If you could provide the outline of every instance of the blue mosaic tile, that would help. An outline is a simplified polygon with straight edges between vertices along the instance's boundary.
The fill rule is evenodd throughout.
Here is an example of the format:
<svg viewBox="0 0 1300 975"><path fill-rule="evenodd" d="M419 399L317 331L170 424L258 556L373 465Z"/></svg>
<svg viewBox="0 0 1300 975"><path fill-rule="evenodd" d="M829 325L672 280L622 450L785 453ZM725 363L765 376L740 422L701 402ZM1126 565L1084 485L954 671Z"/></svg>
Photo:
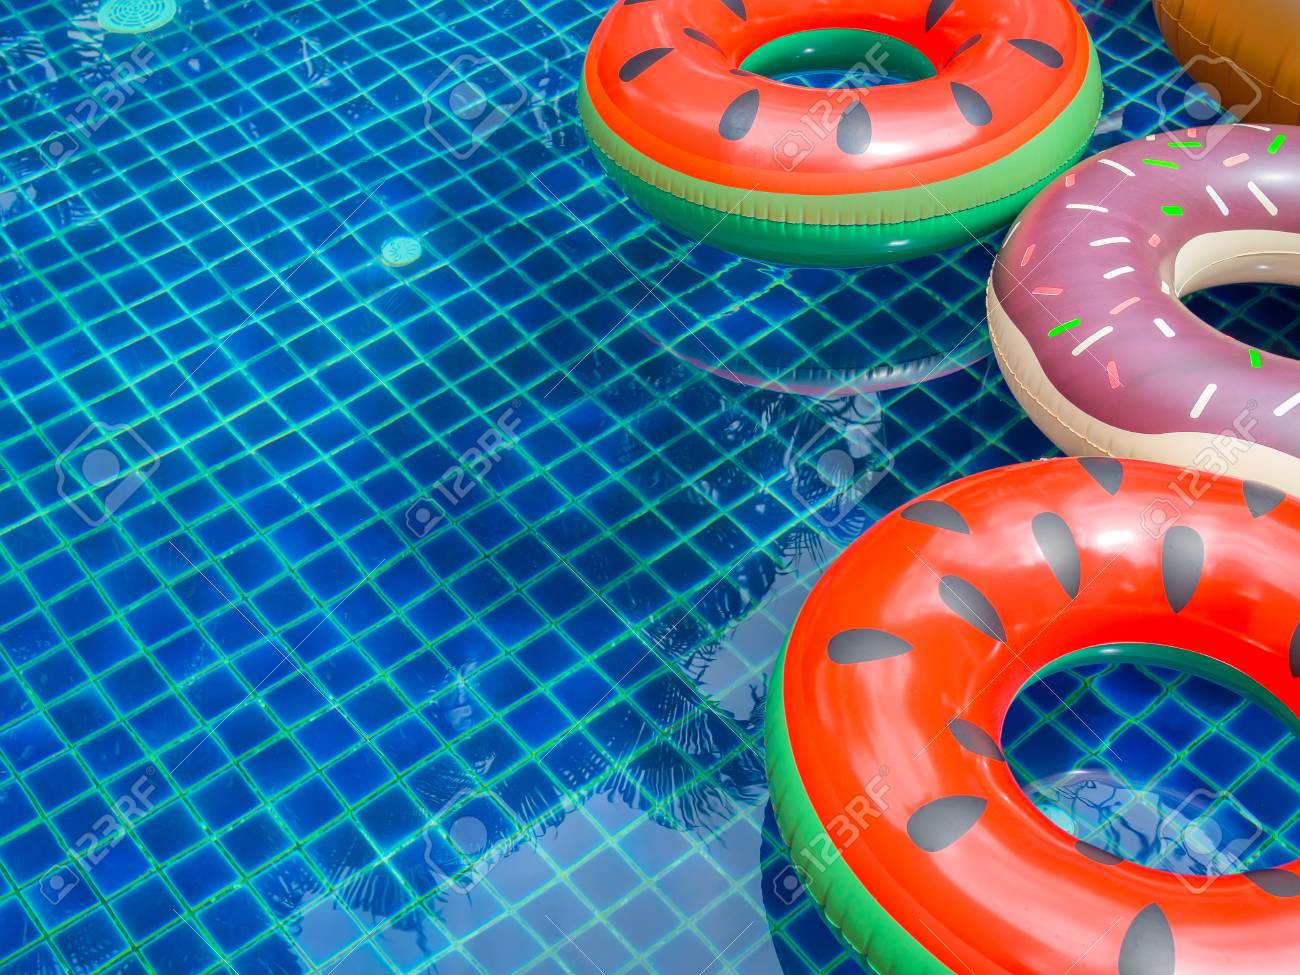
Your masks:
<svg viewBox="0 0 1300 975"><path fill-rule="evenodd" d="M991 257L981 242L896 267L849 273L767 267L687 242L633 210L598 169L576 122L575 82L602 8L595 4L386 0L359 6L180 3L174 21L143 36L108 34L49 0L18 0L0 21L3 183L0 276L0 826L0 973L466 973L712 970L837 973L860 971L805 897L786 888L759 760L765 679L809 580L872 521L913 495L963 474L1049 452L984 357L982 292ZM1007 727L1025 780L1105 761L1098 733L1163 788L1231 793L1268 827L1251 862L1284 862L1300 852L1300 754L1239 700L1190 678L1155 670L1085 672L1031 693ZM826 524L833 486L801 483L789 460L815 437L845 437L822 399L763 389L762 380L859 374L881 363L949 353L955 372L919 386L862 395L894 468L842 521ZM1139 0L1082 4L1102 55L1113 144L1159 125L1158 89L1178 72ZM1256 346L1294 354L1292 294L1242 285L1191 296L1192 309ZM437 101L444 72L469 70L490 101L520 88L526 103L465 160L448 148L466 134ZM68 159L50 160L47 143L76 105L143 44L151 71ZM449 496L448 470L510 411L518 427L492 467ZM73 462L61 495L55 466L101 441L148 476L93 485ZM385 266L384 242L406 236L420 245L414 263ZM757 379L736 385L692 364L701 361ZM94 829L107 813L126 820L116 841ZM72 853L88 832L102 859ZM142 774L153 791L123 805Z"/></svg>

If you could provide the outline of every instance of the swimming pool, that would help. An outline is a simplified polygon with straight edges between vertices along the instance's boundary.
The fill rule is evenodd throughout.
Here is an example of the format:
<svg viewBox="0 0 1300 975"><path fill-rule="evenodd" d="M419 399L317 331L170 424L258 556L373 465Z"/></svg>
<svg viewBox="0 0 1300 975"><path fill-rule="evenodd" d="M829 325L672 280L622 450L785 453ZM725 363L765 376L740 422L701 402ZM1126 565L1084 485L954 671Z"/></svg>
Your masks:
<svg viewBox="0 0 1300 975"><path fill-rule="evenodd" d="M0 972L407 972L849 972L859 970L809 903L781 850L767 801L761 734L766 677L804 593L829 559L884 511L955 476L1051 452L986 360L982 293L995 241L869 273L782 270L740 260L653 227L603 179L576 122L574 83L601 4L382 0L363 4L109 0L102 28L97 3L19 0L0 16L0 303L0 650ZM1035 698L1022 715L1026 780L1052 769L1102 769L1102 788L1133 717L1180 732L1138 743L1144 777L1268 790L1296 810L1300 761L1294 742L1258 739L1248 713L1178 676L1100 674ZM1159 125L1176 70L1143 3L1084 4L1109 82L1099 149ZM1197 310L1259 346L1295 354L1293 293L1241 287L1196 297ZM1237 850L1300 849L1300 829L1287 813ZM926 384L880 390L882 365L908 365ZM1047 805L1078 801L1077 780L1051 779Z"/></svg>

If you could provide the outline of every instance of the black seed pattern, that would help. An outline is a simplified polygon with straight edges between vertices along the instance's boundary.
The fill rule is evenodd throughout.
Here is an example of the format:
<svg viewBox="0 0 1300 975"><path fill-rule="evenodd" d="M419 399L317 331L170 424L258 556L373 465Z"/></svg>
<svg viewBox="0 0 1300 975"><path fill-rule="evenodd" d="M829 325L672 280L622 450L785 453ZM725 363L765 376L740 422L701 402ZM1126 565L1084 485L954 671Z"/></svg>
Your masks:
<svg viewBox="0 0 1300 975"><path fill-rule="evenodd" d="M842 114L836 129L837 146L843 152L853 155L861 155L868 149L872 136L872 126L869 114L864 104L854 101Z"/></svg>
<svg viewBox="0 0 1300 975"><path fill-rule="evenodd" d="M747 12L743 0L720 0L724 5L742 21L747 21Z"/></svg>
<svg viewBox="0 0 1300 975"><path fill-rule="evenodd" d="M619 80L625 83L631 82L664 57L672 52L673 48L655 48L640 52L628 59L619 70Z"/></svg>
<svg viewBox="0 0 1300 975"><path fill-rule="evenodd" d="M1122 943L1118 967L1118 975L1175 975L1175 949L1172 932L1166 917L1157 905L1152 904L1142 910L1131 924Z"/></svg>
<svg viewBox="0 0 1300 975"><path fill-rule="evenodd" d="M1244 875L1259 888L1272 896L1280 898L1292 898L1300 896L1300 876L1282 869L1266 869L1248 872Z"/></svg>
<svg viewBox="0 0 1300 975"><path fill-rule="evenodd" d="M830 659L837 664L853 664L881 660L911 652L912 646L906 641L885 631L868 628L846 630L831 638L827 648Z"/></svg>
<svg viewBox="0 0 1300 975"><path fill-rule="evenodd" d="M959 577L950 575L942 578L940 585L940 597L947 607L977 630L1000 642L1005 642L1005 630L997 613L990 602L974 585Z"/></svg>
<svg viewBox="0 0 1300 975"><path fill-rule="evenodd" d="M975 34L969 38L956 48L944 64L945 69L952 64L957 58L975 46L982 38L982 34Z"/></svg>
<svg viewBox="0 0 1300 975"><path fill-rule="evenodd" d="M1076 850L1084 856L1097 863L1107 866L1114 866L1123 862L1122 858L1108 851L1081 840L1076 842Z"/></svg>
<svg viewBox="0 0 1300 975"><path fill-rule="evenodd" d="M750 89L735 98L724 111L719 123L719 133L723 138L733 141L743 139L749 132L755 120L759 108L760 94L758 89Z"/></svg>
<svg viewBox="0 0 1300 975"><path fill-rule="evenodd" d="M968 832L978 821L987 807L987 800L973 796L951 796L932 801L921 807L909 818L907 829L909 836L916 845L926 852L935 853L951 845Z"/></svg>
<svg viewBox="0 0 1300 975"><path fill-rule="evenodd" d="M956 0L930 0L925 21L925 31L930 31L950 8Z"/></svg>
<svg viewBox="0 0 1300 975"><path fill-rule="evenodd" d="M980 756L1000 761L1006 761L1003 752L993 737L983 729L969 721L959 718L954 718L949 723L948 728L958 743L967 750Z"/></svg>
<svg viewBox="0 0 1300 975"><path fill-rule="evenodd" d="M683 29L684 35L691 39L704 44L721 53L722 49L718 43L708 36L701 32L693 28L688 27Z"/></svg>
<svg viewBox="0 0 1300 975"><path fill-rule="evenodd" d="M951 506L946 503L932 500L924 500L913 503L900 512L903 519L963 534L970 534L969 527L961 515Z"/></svg>
<svg viewBox="0 0 1300 975"><path fill-rule="evenodd" d="M1293 678L1300 678L1300 624L1298 624L1292 635L1289 652L1289 661L1291 674Z"/></svg>
<svg viewBox="0 0 1300 975"><path fill-rule="evenodd" d="M1095 481L1109 493L1113 496L1119 491L1123 480L1123 466L1117 459L1106 457L1079 457L1078 461Z"/></svg>
<svg viewBox="0 0 1300 975"><path fill-rule="evenodd" d="M1009 44L1047 67L1055 69L1064 66L1064 57L1057 49L1046 43L1038 40L1023 38L1010 40Z"/></svg>
<svg viewBox="0 0 1300 975"><path fill-rule="evenodd" d="M1284 500L1286 496L1284 492L1272 486L1253 481L1245 481L1243 487L1244 496L1248 509L1253 517L1258 518L1268 514Z"/></svg>
<svg viewBox="0 0 1300 975"><path fill-rule="evenodd" d="M960 111L967 122L975 127L981 127L990 123L992 119L992 110L987 101L975 89L963 84L954 82L950 84L950 89Z"/></svg>
<svg viewBox="0 0 1300 975"><path fill-rule="evenodd" d="M1202 538L1195 530L1183 525L1176 525L1167 531L1163 539L1161 561L1162 578L1167 599L1174 613L1180 612L1190 601L1199 583L1204 563L1204 544Z"/></svg>
<svg viewBox="0 0 1300 975"><path fill-rule="evenodd" d="M1050 512L1042 512L1032 519L1032 529L1039 548L1058 582L1071 598L1077 597L1081 580L1081 566L1077 544L1068 525L1061 516Z"/></svg>

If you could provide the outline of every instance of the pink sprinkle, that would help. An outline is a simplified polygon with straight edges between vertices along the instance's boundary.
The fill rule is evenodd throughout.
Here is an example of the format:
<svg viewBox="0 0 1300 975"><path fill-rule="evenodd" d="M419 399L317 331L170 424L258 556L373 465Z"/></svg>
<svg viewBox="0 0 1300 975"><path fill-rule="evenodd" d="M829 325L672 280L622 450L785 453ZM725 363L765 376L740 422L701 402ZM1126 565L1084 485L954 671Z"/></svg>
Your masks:
<svg viewBox="0 0 1300 975"><path fill-rule="evenodd" d="M1196 139L1198 130L1196 128L1192 128L1187 131L1188 136L1193 139Z"/></svg>
<svg viewBox="0 0 1300 975"><path fill-rule="evenodd" d="M1106 368L1108 375L1111 389L1116 389L1120 388L1121 384L1118 371L1117 364L1113 359L1107 363Z"/></svg>
<svg viewBox="0 0 1300 975"><path fill-rule="evenodd" d="M1231 168L1249 161L1250 157L1248 153L1242 153L1224 160L1222 164L1226 167Z"/></svg>
<svg viewBox="0 0 1300 975"><path fill-rule="evenodd" d="M1109 314L1113 316L1117 315L1140 301L1139 296L1134 296L1121 303L1110 310Z"/></svg>
<svg viewBox="0 0 1300 975"><path fill-rule="evenodd" d="M1068 188L1074 186L1076 182L1076 174L1072 172L1067 174L1064 181L1064 185Z"/></svg>
<svg viewBox="0 0 1300 975"><path fill-rule="evenodd" d="M1158 247L1161 242L1161 238L1156 234L1152 234L1148 241L1149 246L1153 247Z"/></svg>
<svg viewBox="0 0 1300 975"><path fill-rule="evenodd" d="M1063 289L1056 287L1050 287L1043 286L1033 289L1032 294L1036 296L1058 296L1063 293Z"/></svg>
<svg viewBox="0 0 1300 975"><path fill-rule="evenodd" d="M1036 249L1036 244L1031 244L1025 249L1020 266L1023 268L1028 264L1032 257L1032 256Z"/></svg>

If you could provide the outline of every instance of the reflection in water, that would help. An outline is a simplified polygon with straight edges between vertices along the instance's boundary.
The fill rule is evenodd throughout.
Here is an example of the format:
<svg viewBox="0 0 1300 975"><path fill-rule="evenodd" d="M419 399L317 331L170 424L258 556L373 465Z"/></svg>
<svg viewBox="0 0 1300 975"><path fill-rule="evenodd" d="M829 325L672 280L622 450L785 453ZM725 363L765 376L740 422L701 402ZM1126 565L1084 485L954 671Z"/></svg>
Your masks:
<svg viewBox="0 0 1300 975"><path fill-rule="evenodd" d="M1025 792L1051 821L1079 838L1137 864L1180 874L1209 878L1249 870L1267 836L1267 827L1229 795L1202 789L1189 793L1156 785L1138 789L1108 769L1083 769L1026 785Z"/></svg>
<svg viewBox="0 0 1300 975"><path fill-rule="evenodd" d="M843 397L894 389L943 377L969 367L988 355L987 338L983 329L970 329L967 337L958 338L955 346L940 349L941 339L930 348L920 348L905 353L891 352L889 362L874 362L865 349L843 361L834 357L828 362L807 363L807 354L791 354L789 363L755 362L732 356L725 360L717 356L698 326L687 335L663 340L647 328L645 334L656 344L692 367L738 384L791 394L824 398ZM828 320L826 324L827 340L842 330Z"/></svg>
<svg viewBox="0 0 1300 975"><path fill-rule="evenodd" d="M856 954L846 949L839 936L826 921L803 885L789 858L789 850L781 839L772 804L767 802L764 812L760 860L761 872L761 897L772 943L781 971L787 975L801 975L809 970L809 964L799 954L800 949L817 958L832 958L842 950L847 956L834 970L838 973L873 972L859 961Z"/></svg>

